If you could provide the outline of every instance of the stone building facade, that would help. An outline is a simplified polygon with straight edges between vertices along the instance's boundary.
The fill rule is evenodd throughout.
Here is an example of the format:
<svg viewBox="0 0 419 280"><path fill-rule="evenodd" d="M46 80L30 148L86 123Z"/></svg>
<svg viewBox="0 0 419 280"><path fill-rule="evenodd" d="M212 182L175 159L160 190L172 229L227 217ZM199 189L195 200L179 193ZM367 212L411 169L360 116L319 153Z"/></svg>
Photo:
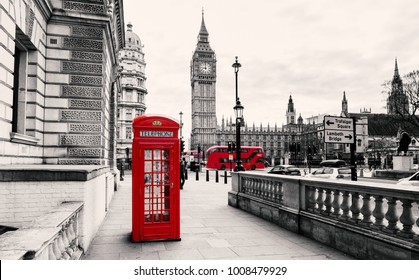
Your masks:
<svg viewBox="0 0 419 280"><path fill-rule="evenodd" d="M49 164L70 165L87 164L112 166L115 160L115 115L116 93L119 87L116 79L117 51L124 45L124 21L122 13L122 0L68 1L62 0L46 1L24 0L8 1L1 1L0 12L1 27L0 48L2 60L0 67L0 164Z"/></svg>
<svg viewBox="0 0 419 280"><path fill-rule="evenodd" d="M119 65L118 72L121 86L121 90L118 94L117 99L117 158L131 158L131 151L133 135L132 126L132 119L145 114L146 109L145 98L147 94L145 70L146 64L144 58L143 46L138 35L134 33L132 24L128 23L125 35L125 47L119 51ZM128 156L126 153L128 150Z"/></svg>
<svg viewBox="0 0 419 280"><path fill-rule="evenodd" d="M59 0L1 0L0 5L0 204L0 225L19 229L3 233L0 237L7 238L15 234L29 241L32 236L25 236L25 230L34 220L59 207L65 208L67 202L76 201L83 207L79 217L79 245L85 252L103 220L119 181L115 155L116 141L117 93L121 90L117 74L118 52L125 44L123 8L123 0L79 0L75 1ZM1 241L9 247L14 245Z"/></svg>

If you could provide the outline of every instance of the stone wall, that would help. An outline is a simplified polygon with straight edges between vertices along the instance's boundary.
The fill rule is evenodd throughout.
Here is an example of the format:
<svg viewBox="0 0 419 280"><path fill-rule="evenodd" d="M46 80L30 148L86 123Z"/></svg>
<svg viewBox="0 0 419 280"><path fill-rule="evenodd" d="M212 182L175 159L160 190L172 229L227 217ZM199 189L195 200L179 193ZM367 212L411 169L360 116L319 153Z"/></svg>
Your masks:
<svg viewBox="0 0 419 280"><path fill-rule="evenodd" d="M114 193L114 188L116 177L107 167L99 166L94 167L90 166L69 166L45 165L34 165L30 166L0 166L0 224L7 226L12 226L17 228L26 227L31 224L31 222L64 202L80 201L84 203L80 228L82 232L80 240L80 244L84 249L88 247L105 216Z"/></svg>
<svg viewBox="0 0 419 280"><path fill-rule="evenodd" d="M340 180L325 180L292 176L264 174L258 172L232 173L232 188L228 195L228 204L270 221L293 232L300 234L351 255L359 259L419 259L419 188L415 186L395 186L391 184Z"/></svg>
<svg viewBox="0 0 419 280"><path fill-rule="evenodd" d="M113 0L111 6L106 0L86 1L69 1L61 0L45 1L23 0L9 1L5 0L0 2L0 55L3 59L0 68L0 164L30 164L39 163L69 165L113 165L115 148L115 130L110 126L115 126L114 116L116 112L111 107L113 95L112 90L116 81L117 54L124 41L122 0Z"/></svg>

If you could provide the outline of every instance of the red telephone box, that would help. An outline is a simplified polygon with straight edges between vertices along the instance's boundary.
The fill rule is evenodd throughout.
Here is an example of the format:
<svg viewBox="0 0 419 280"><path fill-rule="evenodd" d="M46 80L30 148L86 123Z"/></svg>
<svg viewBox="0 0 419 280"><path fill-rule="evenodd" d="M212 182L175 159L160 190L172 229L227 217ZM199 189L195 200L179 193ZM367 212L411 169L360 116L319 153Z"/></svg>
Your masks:
<svg viewBox="0 0 419 280"><path fill-rule="evenodd" d="M180 151L178 134L179 128L179 123L172 119L160 116L143 115L135 118L133 121L133 126L134 136L132 150L132 241L136 242L158 240L180 240Z"/></svg>

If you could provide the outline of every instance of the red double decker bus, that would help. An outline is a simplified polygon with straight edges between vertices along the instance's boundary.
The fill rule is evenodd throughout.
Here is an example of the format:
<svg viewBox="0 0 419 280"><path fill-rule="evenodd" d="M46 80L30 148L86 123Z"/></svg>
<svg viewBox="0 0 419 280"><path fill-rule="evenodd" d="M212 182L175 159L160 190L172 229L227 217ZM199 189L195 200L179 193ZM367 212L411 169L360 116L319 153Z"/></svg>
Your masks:
<svg viewBox="0 0 419 280"><path fill-rule="evenodd" d="M235 161L236 155L235 151L229 154L227 146L213 146L208 148L206 152L207 161L206 166L207 168L220 170L233 169L236 165ZM264 160L264 153L262 147L250 146L241 146L241 156L242 166L247 170L265 169Z"/></svg>

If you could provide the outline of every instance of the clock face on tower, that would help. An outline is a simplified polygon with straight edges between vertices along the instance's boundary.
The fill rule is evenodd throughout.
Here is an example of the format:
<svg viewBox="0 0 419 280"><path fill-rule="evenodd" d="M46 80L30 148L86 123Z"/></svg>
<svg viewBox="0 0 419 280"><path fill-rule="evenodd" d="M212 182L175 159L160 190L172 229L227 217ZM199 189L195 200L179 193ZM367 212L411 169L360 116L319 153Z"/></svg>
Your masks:
<svg viewBox="0 0 419 280"><path fill-rule="evenodd" d="M210 64L206 62L201 62L203 63L200 63L199 67L199 71L204 74L210 74L212 70L211 71L211 66Z"/></svg>

